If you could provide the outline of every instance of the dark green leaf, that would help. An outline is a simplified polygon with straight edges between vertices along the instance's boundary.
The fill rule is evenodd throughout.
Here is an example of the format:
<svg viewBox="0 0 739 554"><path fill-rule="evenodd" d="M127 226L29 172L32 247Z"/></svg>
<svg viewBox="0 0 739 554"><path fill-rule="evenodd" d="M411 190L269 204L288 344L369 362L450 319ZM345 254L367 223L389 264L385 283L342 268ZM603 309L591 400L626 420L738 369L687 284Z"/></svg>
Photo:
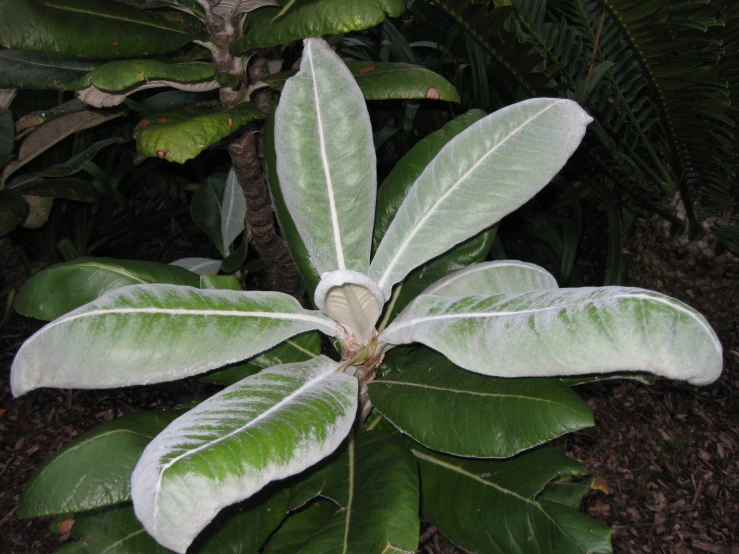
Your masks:
<svg viewBox="0 0 739 554"><path fill-rule="evenodd" d="M194 196L191 205L191 216L196 225L208 235L223 256L228 256L232 244L245 228L245 197L233 171L228 174L222 173L210 175L200 186Z"/></svg>
<svg viewBox="0 0 739 554"><path fill-rule="evenodd" d="M194 37L184 24L157 13L141 10L114 2L95 0L0 0L0 40L6 48L31 52L86 58L103 58L126 57L161 54L173 51L190 42Z"/></svg>
<svg viewBox="0 0 739 554"><path fill-rule="evenodd" d="M320 336L316 333L307 333L290 339L253 359L248 361L231 365L213 372L200 378L202 382L227 386L235 383L268 367L307 360L320 355Z"/></svg>
<svg viewBox="0 0 739 554"><path fill-rule="evenodd" d="M0 107L0 167L4 165L12 156L14 150L15 138L15 124L13 120L12 112L4 109ZM0 75L2 70L0 68Z"/></svg>
<svg viewBox="0 0 739 554"><path fill-rule="evenodd" d="M54 89L61 90L75 90L83 88L89 84L89 73L97 67L95 63L57 56L13 50L0 50L0 88Z"/></svg>
<svg viewBox="0 0 739 554"><path fill-rule="evenodd" d="M232 275L202 275L200 278L200 288L205 289L237 290L243 290L240 283L236 277Z"/></svg>
<svg viewBox="0 0 739 554"><path fill-rule="evenodd" d="M583 499L587 496L591 489L592 478L588 479L586 478L579 481L573 481L566 478L560 481L554 481L549 483L538 497L539 501L545 500L567 506L574 509L579 510Z"/></svg>
<svg viewBox="0 0 739 554"><path fill-rule="evenodd" d="M106 258L88 258L69 263L57 265L39 272L28 280L18 295L15 306L17 311L27 316L49 321L91 301L105 293L124 286L133 284L166 283L198 287L201 278L196 274L179 267L163 264L130 260L117 260Z"/></svg>
<svg viewBox="0 0 739 554"><path fill-rule="evenodd" d="M152 116L141 121L137 126L135 134L138 152L142 155L161 158L178 163L182 163L197 156L208 147L235 132L249 121L264 118L262 112L251 103L242 103L231 109L221 107L205 109L186 108L157 116Z"/></svg>
<svg viewBox="0 0 739 554"><path fill-rule="evenodd" d="M121 91L143 82L160 79L188 83L214 78L215 73L215 66L210 63L197 62L179 63L169 63L157 60L145 59L117 61L107 63L96 69L90 74L91 84L100 90L109 91Z"/></svg>
<svg viewBox="0 0 739 554"><path fill-rule="evenodd" d="M99 426L73 441L48 459L35 473L26 487L20 501L16 517L25 518L87 511L130 501L130 476L146 445L173 420L184 412L178 411L164 411L139 414L129 414Z"/></svg>
<svg viewBox="0 0 739 554"><path fill-rule="evenodd" d="M282 17L270 23L249 29L246 35L231 45L231 52L235 54L256 48L270 47L309 37L318 37L328 34L341 34L366 29L382 22L386 16L397 17L404 11L405 4L404 0L320 0L289 11Z"/></svg>
<svg viewBox="0 0 739 554"><path fill-rule="evenodd" d="M16 124L16 132L26 131L30 129L38 126L45 122L49 122L62 116L87 110L88 106L78 99L74 98L59 105L46 110L37 111L29 113L19 119Z"/></svg>
<svg viewBox="0 0 739 554"><path fill-rule="evenodd" d="M347 66L355 77L358 84L366 100L407 99L421 99L444 100L454 102L460 102L458 93L451 83L439 75L421 66L400 63L355 61L348 62ZM296 70L290 70L267 76L261 80L277 90L282 90L286 80L295 74Z"/></svg>
<svg viewBox="0 0 739 554"><path fill-rule="evenodd" d="M24 195L30 195L41 197L61 198L81 202L93 202L100 197L100 192L91 182L80 179L70 178L64 178L60 179L55 179L35 181L9 189Z"/></svg>
<svg viewBox="0 0 739 554"><path fill-rule="evenodd" d="M562 435L594 424L590 410L578 396L557 379L499 379L486 377L460 369L439 353L425 348L394 349L387 355L377 379L368 385L371 400L378 411L404 433L433 450L461 456L488 458L508 457Z"/></svg>
<svg viewBox="0 0 739 554"><path fill-rule="evenodd" d="M610 531L608 527L560 504L544 501L540 504L536 497L550 481L561 475L578 475L587 472L585 467L550 448L541 448L504 461L486 461L451 457L411 445L411 450L418 460L421 478L422 514L431 521L456 544L467 550L486 553L515 552L522 554L563 554L610 553Z"/></svg>
<svg viewBox="0 0 739 554"><path fill-rule="evenodd" d="M136 517L132 505L127 504L119 507L114 507L88 514L82 514L77 517L71 531L71 536L81 539L88 548L82 552L93 554L171 554L169 550L159 545L146 532Z"/></svg>
<svg viewBox="0 0 739 554"><path fill-rule="evenodd" d="M0 237L7 234L16 228L19 224L23 222L29 210L29 206L22 196L12 191L0 190Z"/></svg>
<svg viewBox="0 0 739 554"><path fill-rule="evenodd" d="M325 500L317 500L290 515L272 536L266 546L263 554L294 554L318 531L327 523L336 510L336 506L332 502Z"/></svg>

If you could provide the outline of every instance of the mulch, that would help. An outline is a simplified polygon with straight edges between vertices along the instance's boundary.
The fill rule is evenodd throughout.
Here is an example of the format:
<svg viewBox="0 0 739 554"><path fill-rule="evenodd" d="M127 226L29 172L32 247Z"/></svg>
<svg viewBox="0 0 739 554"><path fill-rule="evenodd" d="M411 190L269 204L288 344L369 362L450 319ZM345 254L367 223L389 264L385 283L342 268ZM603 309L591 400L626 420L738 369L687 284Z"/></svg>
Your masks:
<svg viewBox="0 0 739 554"><path fill-rule="evenodd" d="M606 479L611 493L593 492L585 501L586 512L612 527L615 553L685 553L739 554L739 323L722 335L725 351L725 371L718 382L704 389L662 380L652 387L628 381L606 381L579 387L579 391L595 414L596 427L560 438L555 445ZM0 537L0 552L11 554L43 554L53 552L67 539L49 531L49 518L18 520L15 516L19 496L35 469L60 447L96 425L129 412L167 408L189 400L205 398L214 391L192 379L153 386L101 391L42 390L21 399L12 399L8 381L10 363L20 345L40 324L15 314L0 335ZM434 527L426 524L419 553L428 554L460 554Z"/></svg>

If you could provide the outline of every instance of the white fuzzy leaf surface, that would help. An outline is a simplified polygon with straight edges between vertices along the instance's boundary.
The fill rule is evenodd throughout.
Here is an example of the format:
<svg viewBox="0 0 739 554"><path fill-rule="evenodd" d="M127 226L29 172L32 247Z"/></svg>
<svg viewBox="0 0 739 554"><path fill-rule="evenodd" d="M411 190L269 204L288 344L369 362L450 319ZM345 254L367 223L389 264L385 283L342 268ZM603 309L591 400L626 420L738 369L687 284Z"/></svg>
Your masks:
<svg viewBox="0 0 739 554"><path fill-rule="evenodd" d="M227 290L204 290L174 285L155 284L123 287L103 296L49 323L25 342L17 354L11 369L11 386L14 395L18 396L39 387L66 388L109 388L169 381L194 375L254 356L297 334L316 329L333 336L339 333L338 325L318 312L303 309L293 297L276 292L247 292Z"/></svg>
<svg viewBox="0 0 739 554"><path fill-rule="evenodd" d="M646 371L668 378L686 380L699 386L717 380L722 368L722 349L716 334L700 314L683 303L658 293L635 288L604 287L534 291L529 293L450 297L420 295L409 307L403 320L389 326L380 336L380 340L394 345L420 342L439 351L460 367L483 374L504 377L538 377L634 371Z"/></svg>
<svg viewBox="0 0 739 554"><path fill-rule="evenodd" d="M221 260L210 259L206 258L193 257L191 258L184 258L174 261L169 264L175 266L182 267L191 271L199 275L216 275L220 270L222 262Z"/></svg>
<svg viewBox="0 0 739 554"><path fill-rule="evenodd" d="M293 475L313 465L334 451L350 431L356 414L358 385L356 379L344 373L336 373L339 364L322 355L309 361L273 367L241 381L223 390L176 420L152 441L145 450L132 475L132 497L137 516L147 530L159 543L182 554L203 528L225 507L249 497L272 481Z"/></svg>
<svg viewBox="0 0 739 554"><path fill-rule="evenodd" d="M319 274L345 268L367 274L375 208L376 188L376 165L371 126L363 95L349 69L323 39L306 39L300 71L286 82L275 116L275 141L278 176L285 203Z"/></svg>
<svg viewBox="0 0 739 554"><path fill-rule="evenodd" d="M546 270L534 264L511 260L504 260L474 264L451 274L428 287L423 293L449 297L488 294L515 293L548 289L558 289L557 280Z"/></svg>
<svg viewBox="0 0 739 554"><path fill-rule="evenodd" d="M369 274L388 297L392 286L403 279L410 271L495 223L534 196L555 176L578 146L591 119L576 102L559 99L539 98L524 101L504 108L476 122L449 141L413 184L386 233L372 261Z"/></svg>
<svg viewBox="0 0 739 554"><path fill-rule="evenodd" d="M351 330L360 341L368 340L381 313L384 302L382 293L376 284L368 276L349 270L340 270L324 274L315 291L315 301L318 308L324 313Z"/></svg>

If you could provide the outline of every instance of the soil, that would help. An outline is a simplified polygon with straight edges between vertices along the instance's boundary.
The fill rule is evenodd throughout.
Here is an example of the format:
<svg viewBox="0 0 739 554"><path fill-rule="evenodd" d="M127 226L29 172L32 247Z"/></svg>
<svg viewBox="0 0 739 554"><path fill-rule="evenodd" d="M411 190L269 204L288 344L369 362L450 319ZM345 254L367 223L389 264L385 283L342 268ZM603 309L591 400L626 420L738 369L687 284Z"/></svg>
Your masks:
<svg viewBox="0 0 739 554"><path fill-rule="evenodd" d="M704 389L662 380L652 387L628 381L605 381L578 388L595 415L596 427L560 438L555 445L606 479L611 493L594 492L584 501L584 508L591 516L612 526L615 553L688 553L739 554L739 320L723 332L725 370L718 382ZM68 538L49 531L49 518L19 520L14 516L22 490L36 468L67 442L98 424L129 412L164 408L212 394L213 390L192 379L177 383L103 391L41 390L18 400L11 397L8 380L10 364L21 343L41 325L37 322L14 314L0 334L0 537L0 554L44 554L53 552ZM460 554L434 527L426 524L419 552L426 554ZM171 259L182 256L161 250L150 258Z"/></svg>

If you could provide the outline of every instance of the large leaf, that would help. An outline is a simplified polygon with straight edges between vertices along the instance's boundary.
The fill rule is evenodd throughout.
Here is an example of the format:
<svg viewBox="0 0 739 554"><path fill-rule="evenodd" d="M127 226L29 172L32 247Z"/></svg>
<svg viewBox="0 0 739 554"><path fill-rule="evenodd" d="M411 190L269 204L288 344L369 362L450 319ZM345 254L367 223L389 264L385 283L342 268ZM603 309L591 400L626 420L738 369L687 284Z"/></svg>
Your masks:
<svg viewBox="0 0 739 554"><path fill-rule="evenodd" d="M183 82L195 82L213 78L215 74L215 66L211 63L197 62L175 63L169 63L157 60L145 59L108 62L90 73L90 81L96 88L106 91L121 91L146 81L159 79Z"/></svg>
<svg viewBox="0 0 739 554"><path fill-rule="evenodd" d="M12 112L1 107L0 108L0 167L4 165L11 157L14 151L15 137L15 124L14 124Z"/></svg>
<svg viewBox="0 0 739 554"><path fill-rule="evenodd" d="M263 118L264 114L251 103L242 103L230 109L221 107L204 109L187 108L143 119L136 127L135 137L137 141L137 150L142 155L161 158L178 163L182 163L197 156L208 147L235 132L250 121Z"/></svg>
<svg viewBox="0 0 739 554"><path fill-rule="evenodd" d="M27 518L87 511L124 502L130 500L130 476L146 445L160 432L177 417L182 415L182 411L165 411L140 414L130 414L103 424L76 439L48 459L36 472L26 486L20 501L17 513L18 518Z"/></svg>
<svg viewBox="0 0 739 554"><path fill-rule="evenodd" d="M88 86L77 93L77 97L86 104L98 108L109 108L114 107L124 102L128 96L141 91L154 88L166 87L188 92L195 94L199 93L212 91L220 88L220 83L215 79L190 82L182 82L174 80L161 79L144 80L138 84L119 92L108 92L101 90L93 85Z"/></svg>
<svg viewBox="0 0 739 554"><path fill-rule="evenodd" d="M381 62L351 61L346 64L352 74L355 78L366 100L407 99L428 99L460 102L459 95L453 85L443 77L423 67L401 63ZM276 90L282 90L287 79L295 75L295 70L288 70L264 77L261 80Z"/></svg>
<svg viewBox="0 0 739 554"><path fill-rule="evenodd" d="M647 371L660 376L686 380L699 385L712 383L722 370L722 348L717 336L703 317L685 304L655 292L626 287L603 287L572 289L545 290L516 294L485 295L462 297L419 296L409 308L403 318L386 329L380 339L391 344L423 343L441 352L456 364L471 371L502 377L524 377L570 375L627 371Z"/></svg>
<svg viewBox="0 0 739 554"><path fill-rule="evenodd" d="M87 258L54 266L41 271L29 279L21 290L16 301L15 307L18 312L29 317L50 321L83 305L110 291L129 285L140 284L165 283L198 287L200 281L198 275L189 271L169 265L131 260L121 260L106 258Z"/></svg>
<svg viewBox="0 0 739 554"><path fill-rule="evenodd" d="M610 553L610 531L608 527L562 505L550 502L539 503L536 498L549 481L561 475L578 475L587 472L585 467L550 448L542 448L505 461L487 461L457 458L429 451L420 447L412 447L411 452L418 458L421 480L422 514L431 521L454 542L466 550L483 553L515 552L521 554L601 554Z"/></svg>
<svg viewBox="0 0 739 554"><path fill-rule="evenodd" d="M193 198L191 205L191 214L195 224L208 235L224 257L229 255L231 246L234 241L243 231L245 227L246 207L244 194L232 169L228 174L212 174L201 184Z"/></svg>
<svg viewBox="0 0 739 554"><path fill-rule="evenodd" d="M275 117L275 142L277 157L277 171L284 201L320 275L330 271L348 269L363 273L368 269L376 191L376 164L370 120L361 92L347 68L324 40L308 38L304 48L300 72L286 83Z"/></svg>
<svg viewBox="0 0 739 554"><path fill-rule="evenodd" d="M500 379L482 376L457 368L442 355L426 349L412 350L392 350L386 358L378 378L368 385L370 397L375 408L396 427L422 444L436 451L462 456L493 458L507 457L565 434L594 424L591 412L578 395L557 379Z"/></svg>
<svg viewBox="0 0 739 554"><path fill-rule="evenodd" d="M386 16L397 17L403 12L405 5L404 0L319 0L290 11L282 17L265 25L252 27L243 37L231 45L231 52L235 54L251 49L276 46L308 37L318 37L328 34L339 34L366 29L381 23Z"/></svg>
<svg viewBox="0 0 739 554"><path fill-rule="evenodd" d="M184 268L199 275L215 275L221 270L222 260L218 260L194 257L192 258L183 258L170 263L170 265Z"/></svg>
<svg viewBox="0 0 739 554"><path fill-rule="evenodd" d="M316 333L307 333L288 340L266 352L248 361L221 369L201 377L200 381L208 383L228 386L272 366L309 360L320 355L320 335Z"/></svg>
<svg viewBox="0 0 739 554"><path fill-rule="evenodd" d="M168 554L169 551L157 544L147 533L135 515L133 507L129 504L118 507L114 507L98 512L94 512L77 516L70 534L83 541L77 549L70 551L75 554Z"/></svg>
<svg viewBox="0 0 739 554"><path fill-rule="evenodd" d="M29 211L29 205L21 195L12 191L0 190L0 238L13 230L24 221Z"/></svg>
<svg viewBox="0 0 739 554"><path fill-rule="evenodd" d="M76 90L89 85L90 79L88 74L96 68L98 64L76 59L15 50L0 50L0 88L54 89L61 90Z"/></svg>
<svg viewBox="0 0 739 554"><path fill-rule="evenodd" d="M320 313L304 310L294 298L279 293L220 290L202 290L173 285L132 285L116 290L48 324L24 343L15 358L11 371L12 392L17 396L39 387L73 388L108 388L176 380L254 356L297 334L318 328L331 336L340 334L336 324Z"/></svg>
<svg viewBox="0 0 739 554"><path fill-rule="evenodd" d="M591 118L573 101L543 98L525 101L505 108L477 122L446 144L413 185L377 250L368 273L389 297L391 286L404 278L411 270L493 224L531 198L553 178L577 147Z"/></svg>
<svg viewBox="0 0 739 554"><path fill-rule="evenodd" d="M335 450L350 430L356 414L358 383L352 376L335 372L340 364L325 357L319 357L309 361L275 367L245 379L210 398L173 423L147 447L132 476L132 494L137 515L149 533L165 546L183 553L197 535L222 508L249 497L272 481L293 475L315 464Z"/></svg>
<svg viewBox="0 0 739 554"><path fill-rule="evenodd" d="M349 440L338 457L325 467L311 476L303 486L321 485L319 495L333 500L340 508L322 529L305 542L299 550L300 554L379 554L385 552L399 552L416 553L419 535L418 503L419 499L417 468L413 458L408 451L382 431L376 430L371 432L361 433Z"/></svg>
<svg viewBox="0 0 739 554"><path fill-rule="evenodd" d="M39 155L65 138L73 134L102 124L119 116L119 114L98 112L87 110L61 116L40 126L29 134L23 141L18 152L17 159L7 164L2 173L2 181L4 181L13 173L34 159Z"/></svg>
<svg viewBox="0 0 739 554"><path fill-rule="evenodd" d="M183 24L157 13L141 10L114 2L95 0L0 0L0 42L7 48L49 54L86 58L112 58L162 54L173 51L190 42L194 37Z"/></svg>
<svg viewBox="0 0 739 554"><path fill-rule="evenodd" d="M294 554L300 551L301 546L312 536L324 526L336 510L336 506L332 502L325 500L318 500L289 516L276 532L271 536L264 550L265 554Z"/></svg>

